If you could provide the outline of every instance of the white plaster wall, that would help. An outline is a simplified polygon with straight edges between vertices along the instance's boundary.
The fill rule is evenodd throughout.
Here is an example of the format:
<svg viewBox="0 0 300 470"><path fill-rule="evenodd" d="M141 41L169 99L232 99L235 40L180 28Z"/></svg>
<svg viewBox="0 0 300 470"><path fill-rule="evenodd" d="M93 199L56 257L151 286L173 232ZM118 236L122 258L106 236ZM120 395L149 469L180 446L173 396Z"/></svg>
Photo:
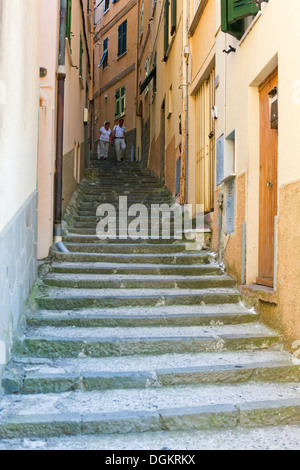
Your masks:
<svg viewBox="0 0 300 470"><path fill-rule="evenodd" d="M262 4L262 14L245 37L240 41L219 31L217 35L217 58L216 73L220 78L220 85L216 92L216 99L219 111L219 118L216 124L216 139L223 133L226 135L234 129L236 130L236 170L237 176L247 171L247 282L254 282L257 274L258 252L259 169L259 106L258 87L277 65L279 69L279 134L278 179L279 188L300 179L300 160L297 153L300 145L300 56L299 52L300 34L299 22L300 16L300 0L283 1L273 0ZM222 50L228 48L229 44L237 48L236 52L226 55ZM220 0L216 0L217 10L217 28L220 23Z"/></svg>
<svg viewBox="0 0 300 470"><path fill-rule="evenodd" d="M0 232L19 209L27 198L35 191L37 184L38 123L39 97L39 39L40 17L40 0L0 0Z"/></svg>

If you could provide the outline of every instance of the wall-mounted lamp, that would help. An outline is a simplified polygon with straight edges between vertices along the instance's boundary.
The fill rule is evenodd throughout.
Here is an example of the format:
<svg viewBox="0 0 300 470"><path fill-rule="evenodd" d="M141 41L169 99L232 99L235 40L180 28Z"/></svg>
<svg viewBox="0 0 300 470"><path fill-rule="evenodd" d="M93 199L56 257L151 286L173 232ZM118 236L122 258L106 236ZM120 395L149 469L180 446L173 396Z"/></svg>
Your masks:
<svg viewBox="0 0 300 470"><path fill-rule="evenodd" d="M218 118L218 109L216 105L212 107L212 116L213 120L217 120Z"/></svg>
<svg viewBox="0 0 300 470"><path fill-rule="evenodd" d="M224 49L223 52L227 54L230 54L232 52L236 52L236 48L232 47L234 46L229 45L229 49L228 50Z"/></svg>
<svg viewBox="0 0 300 470"><path fill-rule="evenodd" d="M43 78L47 76L48 70L46 68L42 67L40 67L40 78Z"/></svg>
<svg viewBox="0 0 300 470"><path fill-rule="evenodd" d="M255 2L257 6L261 7L261 4L265 2L267 3L270 1L268 0L256 0L256 2Z"/></svg>

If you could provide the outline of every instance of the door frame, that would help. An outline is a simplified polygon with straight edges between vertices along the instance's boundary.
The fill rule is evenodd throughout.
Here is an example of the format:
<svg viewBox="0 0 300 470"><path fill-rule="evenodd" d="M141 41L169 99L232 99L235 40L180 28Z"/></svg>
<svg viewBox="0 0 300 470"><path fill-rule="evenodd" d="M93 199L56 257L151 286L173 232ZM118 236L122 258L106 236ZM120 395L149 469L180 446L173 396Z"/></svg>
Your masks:
<svg viewBox="0 0 300 470"><path fill-rule="evenodd" d="M262 111L261 98L261 94L271 81L277 78L277 87L278 85L278 66L262 83L258 88L259 96L259 182L259 216L258 239L258 275L256 279L256 284L272 288L274 287L274 264L276 263L275 256L275 219L270 221L270 225L262 227L262 219L266 211L265 202L265 198L266 190L265 186L271 177L267 175L268 168L265 162L268 160L263 160L263 147L262 133L265 130L262 128L261 115ZM272 177L271 186L268 186L268 190L274 191L274 196L268 207L274 213L274 217L276 217L278 213L278 130L274 130L277 134L277 141L276 152L274 155L274 164L271 169ZM269 260L269 270L264 263L268 263L268 257L264 256L269 246L270 248L268 252ZM270 232L271 234L271 239L266 242L266 238ZM266 169L263 174L263 164ZM263 240L265 236L265 242ZM266 275L267 271L269 275ZM271 126L270 120L269 125Z"/></svg>

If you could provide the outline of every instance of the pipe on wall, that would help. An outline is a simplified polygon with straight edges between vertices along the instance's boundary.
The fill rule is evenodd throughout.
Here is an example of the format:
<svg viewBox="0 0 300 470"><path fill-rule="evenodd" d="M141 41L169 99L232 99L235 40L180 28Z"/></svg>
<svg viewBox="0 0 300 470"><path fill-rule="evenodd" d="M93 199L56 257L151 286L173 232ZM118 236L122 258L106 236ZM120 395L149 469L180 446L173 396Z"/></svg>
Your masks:
<svg viewBox="0 0 300 470"><path fill-rule="evenodd" d="M60 13L59 36L58 66L57 75L57 124L56 147L56 162L55 185L55 212L54 235L54 243L58 250L68 254L68 251L63 243L62 238L62 207L63 185L62 181L63 173L63 134L64 128L63 124L64 118L64 94L66 74L65 65L65 49L66 27L66 8L67 0L60 0Z"/></svg>

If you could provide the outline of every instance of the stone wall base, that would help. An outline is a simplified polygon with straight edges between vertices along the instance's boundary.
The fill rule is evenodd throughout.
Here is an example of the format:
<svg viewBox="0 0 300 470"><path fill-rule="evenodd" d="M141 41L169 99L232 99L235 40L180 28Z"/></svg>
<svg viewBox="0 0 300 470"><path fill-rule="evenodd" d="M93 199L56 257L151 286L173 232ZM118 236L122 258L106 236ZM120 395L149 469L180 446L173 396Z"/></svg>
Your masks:
<svg viewBox="0 0 300 470"><path fill-rule="evenodd" d="M26 302L37 276L37 216L38 194L36 190L27 200L0 234L0 379L4 368L9 359L14 337L20 322L20 318Z"/></svg>

